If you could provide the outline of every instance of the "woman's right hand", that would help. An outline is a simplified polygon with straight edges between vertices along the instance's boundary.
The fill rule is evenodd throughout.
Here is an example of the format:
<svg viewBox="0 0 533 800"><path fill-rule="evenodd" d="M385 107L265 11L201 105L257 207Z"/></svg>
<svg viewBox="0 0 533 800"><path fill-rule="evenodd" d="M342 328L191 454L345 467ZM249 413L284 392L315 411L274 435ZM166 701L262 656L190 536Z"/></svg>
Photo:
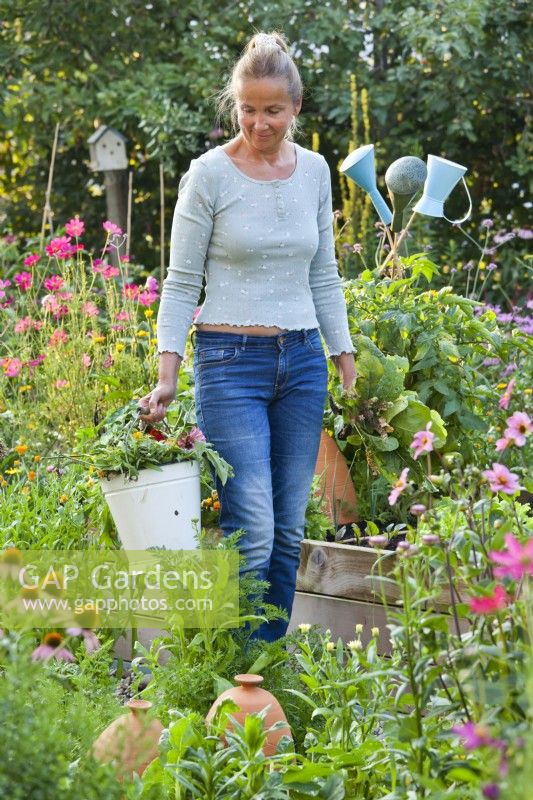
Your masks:
<svg viewBox="0 0 533 800"><path fill-rule="evenodd" d="M159 382L154 389L138 401L140 410L139 419L147 423L157 423L162 421L166 414L167 409L170 404L176 397L176 384L171 382Z"/></svg>

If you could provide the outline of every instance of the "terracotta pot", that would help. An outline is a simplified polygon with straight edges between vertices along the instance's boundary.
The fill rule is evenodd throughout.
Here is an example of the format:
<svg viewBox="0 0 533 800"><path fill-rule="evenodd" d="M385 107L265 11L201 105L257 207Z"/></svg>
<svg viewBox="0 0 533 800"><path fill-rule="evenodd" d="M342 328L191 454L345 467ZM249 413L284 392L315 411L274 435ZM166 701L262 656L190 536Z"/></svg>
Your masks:
<svg viewBox="0 0 533 800"><path fill-rule="evenodd" d="M335 525L341 525L358 521L356 494L347 463L334 438L322 430L318 456L315 468L315 474L323 476L320 485L320 494L324 493L323 511L331 518Z"/></svg>
<svg viewBox="0 0 533 800"><path fill-rule="evenodd" d="M152 706L151 702L139 699L134 699L125 704L131 712L123 715L112 722L100 735L93 744L92 753L95 759L103 763L115 762L117 770L117 776L120 780L134 772L141 776L145 769L158 755L158 742L164 726L157 719L149 718L147 713Z"/></svg>
<svg viewBox="0 0 533 800"><path fill-rule="evenodd" d="M292 737L286 717L278 700L269 692L263 689L259 685L263 680L262 675L246 674L237 675L234 679L239 685L225 691L215 700L206 717L206 722L210 722L222 701L228 698L232 699L239 707L239 711L230 714L239 724L243 724L247 715L258 712L270 706L263 723L266 730L277 722L282 721L286 723L286 727L281 728L268 734L262 752L267 756L275 754L278 742L284 736ZM228 729L232 727L230 722Z"/></svg>

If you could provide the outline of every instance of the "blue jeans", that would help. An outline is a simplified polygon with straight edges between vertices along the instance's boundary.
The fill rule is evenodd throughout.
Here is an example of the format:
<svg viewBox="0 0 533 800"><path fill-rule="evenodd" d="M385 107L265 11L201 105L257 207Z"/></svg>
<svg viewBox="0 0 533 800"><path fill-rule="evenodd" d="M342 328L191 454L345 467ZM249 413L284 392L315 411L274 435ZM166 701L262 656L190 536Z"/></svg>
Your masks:
<svg viewBox="0 0 533 800"><path fill-rule="evenodd" d="M318 451L327 389L327 365L318 329L292 331L273 336L256 336L197 331L194 362L197 425L221 455L233 466L236 475L223 486L216 481L221 505L220 526L225 535L243 527L245 532L238 547L246 559L246 571L254 571L258 577L271 583L264 600L286 609L289 619L292 609L308 498ZM259 636L272 642L285 634L288 622L280 620L261 625Z"/></svg>

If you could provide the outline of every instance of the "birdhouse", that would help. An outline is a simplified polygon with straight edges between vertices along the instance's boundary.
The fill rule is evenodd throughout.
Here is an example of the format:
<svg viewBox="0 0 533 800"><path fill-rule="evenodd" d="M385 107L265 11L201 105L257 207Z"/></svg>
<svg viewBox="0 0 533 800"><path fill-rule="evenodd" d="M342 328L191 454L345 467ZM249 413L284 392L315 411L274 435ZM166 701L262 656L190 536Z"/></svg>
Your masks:
<svg viewBox="0 0 533 800"><path fill-rule="evenodd" d="M126 151L126 137L122 134L113 128L108 126L100 126L88 139L91 161L90 166L93 171L125 170L128 166L128 159Z"/></svg>

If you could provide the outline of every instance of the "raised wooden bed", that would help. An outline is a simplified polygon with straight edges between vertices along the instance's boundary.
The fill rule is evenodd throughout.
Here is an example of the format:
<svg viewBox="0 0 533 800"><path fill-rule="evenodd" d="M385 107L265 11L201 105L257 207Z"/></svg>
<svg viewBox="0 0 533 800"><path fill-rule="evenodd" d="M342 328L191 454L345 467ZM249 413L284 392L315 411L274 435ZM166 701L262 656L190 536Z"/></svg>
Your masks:
<svg viewBox="0 0 533 800"><path fill-rule="evenodd" d="M301 623L316 623L331 630L333 638L341 637L345 642L354 639L354 626L359 623L364 625L363 643L369 639L372 626L380 627L380 652L388 652L390 648L385 607L382 603L382 596L390 606L397 604L401 596L400 587L389 581L381 581L379 576L390 577L397 557L395 552L386 551L334 542L303 540L301 547L301 562L297 578L297 590L289 630L293 630ZM448 592L444 592L436 606L445 613L449 610L450 597Z"/></svg>

